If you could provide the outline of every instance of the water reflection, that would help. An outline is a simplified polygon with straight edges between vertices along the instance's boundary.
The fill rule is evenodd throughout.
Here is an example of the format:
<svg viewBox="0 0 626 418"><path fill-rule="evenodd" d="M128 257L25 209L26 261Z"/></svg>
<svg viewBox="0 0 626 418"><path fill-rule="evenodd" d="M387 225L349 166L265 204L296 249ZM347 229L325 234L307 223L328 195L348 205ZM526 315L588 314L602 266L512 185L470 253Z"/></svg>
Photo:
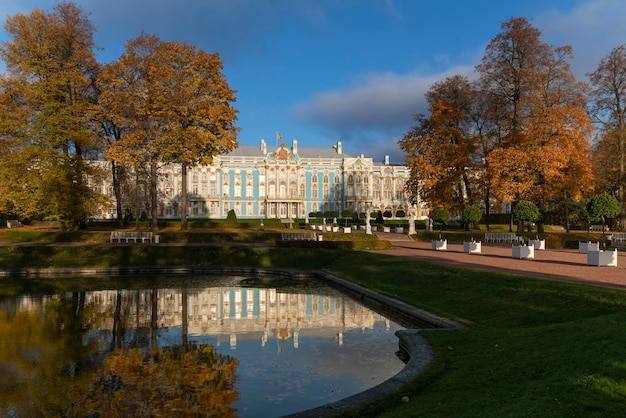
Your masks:
<svg viewBox="0 0 626 418"><path fill-rule="evenodd" d="M394 333L399 326L332 289L325 287L264 287L247 279L228 277L172 287L101 289L40 294L32 293L0 299L0 406L1 416L277 416L310 408L348 396L373 386L397 373L404 366L393 354L398 345Z"/></svg>

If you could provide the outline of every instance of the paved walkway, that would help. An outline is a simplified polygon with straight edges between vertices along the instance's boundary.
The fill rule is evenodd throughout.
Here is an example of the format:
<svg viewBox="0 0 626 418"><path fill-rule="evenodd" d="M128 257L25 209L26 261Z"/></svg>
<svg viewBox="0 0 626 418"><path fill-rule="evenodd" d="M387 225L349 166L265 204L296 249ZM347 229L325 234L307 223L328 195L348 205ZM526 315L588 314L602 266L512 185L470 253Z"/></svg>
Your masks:
<svg viewBox="0 0 626 418"><path fill-rule="evenodd" d="M512 259L512 251L510 246L497 244L489 245L482 244L481 254L471 254L463 253L463 244L448 244L448 251L434 251L430 242L420 242L392 240L394 248L389 250L371 250L377 253L415 258L428 261L459 265L480 270L502 271L517 274L566 281L580 282L592 285L626 289L626 252L618 252L618 258L617 267L601 266L587 266L587 255L579 253L578 250L535 250L535 259Z"/></svg>

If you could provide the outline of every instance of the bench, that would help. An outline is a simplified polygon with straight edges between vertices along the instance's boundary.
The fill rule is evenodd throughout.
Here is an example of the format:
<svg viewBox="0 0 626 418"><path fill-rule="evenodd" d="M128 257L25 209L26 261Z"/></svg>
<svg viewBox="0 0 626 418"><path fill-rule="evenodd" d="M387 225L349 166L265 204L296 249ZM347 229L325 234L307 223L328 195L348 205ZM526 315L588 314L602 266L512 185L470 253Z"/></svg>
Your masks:
<svg viewBox="0 0 626 418"><path fill-rule="evenodd" d="M33 221L32 224L32 226L37 227L53 227L57 224L56 223L55 221Z"/></svg>
<svg viewBox="0 0 626 418"><path fill-rule="evenodd" d="M317 241L317 234L313 233L282 233L281 236L281 240L286 241L290 241L294 240L303 241L301 240L308 241Z"/></svg>
<svg viewBox="0 0 626 418"><path fill-rule="evenodd" d="M152 242L153 238L152 232L130 231L112 231L110 237L110 243L113 243L114 241L121 242L136 242ZM155 238L156 242L158 242L158 234Z"/></svg>
<svg viewBox="0 0 626 418"><path fill-rule="evenodd" d="M607 239L611 241L613 244L622 243L626 242L626 233L611 233L613 234L607 236Z"/></svg>
<svg viewBox="0 0 626 418"><path fill-rule="evenodd" d="M589 228L590 231L602 231L603 226L601 225L590 225ZM609 227L605 225L604 227L604 231L609 231Z"/></svg>
<svg viewBox="0 0 626 418"><path fill-rule="evenodd" d="M15 228L23 226L18 220L7 220L7 227L10 228Z"/></svg>
<svg viewBox="0 0 626 418"><path fill-rule="evenodd" d="M283 225L284 223L286 227L288 223L290 229L294 228L293 227L294 220L290 218L281 218L280 220Z"/></svg>
<svg viewBox="0 0 626 418"><path fill-rule="evenodd" d="M514 233L510 232L504 233L498 233L486 232L484 239L485 243L491 242L495 243L496 242L500 243L501 242L509 242L518 243L523 241L523 237L519 237Z"/></svg>

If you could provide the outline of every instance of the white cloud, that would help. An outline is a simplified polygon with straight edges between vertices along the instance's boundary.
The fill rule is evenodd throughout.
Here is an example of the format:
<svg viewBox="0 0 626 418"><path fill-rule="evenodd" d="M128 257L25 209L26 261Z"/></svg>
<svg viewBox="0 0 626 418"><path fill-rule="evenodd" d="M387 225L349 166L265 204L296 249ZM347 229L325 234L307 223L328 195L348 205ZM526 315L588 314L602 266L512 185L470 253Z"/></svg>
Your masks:
<svg viewBox="0 0 626 418"><path fill-rule="evenodd" d="M359 150L367 149L371 155L390 155L398 162L402 157L396 141L414 124L414 115L427 113L426 93L432 84L449 76L458 74L472 77L474 69L473 65L453 67L442 73L425 75L416 73L404 75L392 73L370 75L358 78L352 85L344 89L323 92L312 97L310 101L298 104L293 109L292 115L296 120L315 126L321 126L325 130L333 133L329 136L340 137L350 148L350 144L358 145Z"/></svg>
<svg viewBox="0 0 626 418"><path fill-rule="evenodd" d="M413 115L427 112L424 95L432 84L454 74L473 76L474 65L479 63L489 39L485 39L479 50L468 54L468 60L464 65L450 68L444 72L435 74L412 73L403 75L395 73L377 74L356 78L350 86L317 94L293 108L292 115L296 120L323 128L331 136L340 137L349 144L354 143L360 149L366 149L376 155L377 151L397 156L401 155L397 147L397 141L414 124ZM591 0L582 2L567 12L551 10L530 18L533 25L543 32L542 40L554 46L572 45L575 58L571 63L575 75L582 81L587 81L585 74L594 70L611 49L626 42L626 26L623 22L626 11L626 3L622 0ZM446 56L435 56L435 62L441 63L454 60Z"/></svg>
<svg viewBox="0 0 626 418"><path fill-rule="evenodd" d="M624 25L624 19L626 15L626 3L622 0L593 0L580 3L569 12L563 12L552 10L539 15L531 22L542 31L546 42L554 46L569 45L573 48L574 58L572 65L575 75L582 81L587 81L585 74L595 70L602 58L606 57L613 48L626 43L626 25Z"/></svg>

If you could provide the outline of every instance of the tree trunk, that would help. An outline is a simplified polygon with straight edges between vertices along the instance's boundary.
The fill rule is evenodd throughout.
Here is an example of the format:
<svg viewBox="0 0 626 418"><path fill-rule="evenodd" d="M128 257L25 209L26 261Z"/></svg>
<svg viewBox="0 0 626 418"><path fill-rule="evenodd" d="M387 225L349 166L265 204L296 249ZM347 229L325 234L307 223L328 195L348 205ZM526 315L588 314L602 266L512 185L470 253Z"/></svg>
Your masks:
<svg viewBox="0 0 626 418"><path fill-rule="evenodd" d="M619 180L618 185L618 199L620 203L620 231L626 229L626 209L624 206L624 169L625 165L624 160L624 137L626 134L625 130L626 128L624 121L624 116L622 112L619 119L618 146L619 165L618 170L618 176Z"/></svg>
<svg viewBox="0 0 626 418"><path fill-rule="evenodd" d="M113 187L114 194L116 201L116 205L117 219L121 227L123 224L123 219L124 215L123 211L121 189L119 168L116 164L112 159L111 164L111 168Z"/></svg>
<svg viewBox="0 0 626 418"><path fill-rule="evenodd" d="M564 191L564 208L565 220L565 224L566 232L570 234L570 227L569 212L569 208L567 196L567 191Z"/></svg>
<svg viewBox="0 0 626 418"><path fill-rule="evenodd" d="M136 217L135 222L137 231L138 230L140 230L141 204L141 201L144 199L140 199L139 190L140 181L139 180L139 172L137 168L136 170L136 174L135 195Z"/></svg>
<svg viewBox="0 0 626 418"><path fill-rule="evenodd" d="M490 194L488 189L485 196L485 215L486 231L490 231Z"/></svg>
<svg viewBox="0 0 626 418"><path fill-rule="evenodd" d="M181 221L180 230L187 230L188 225L187 224L188 201L187 184L187 164L181 162L181 183L182 181L181 188Z"/></svg>
<svg viewBox="0 0 626 418"><path fill-rule="evenodd" d="M151 207L151 230L156 231L158 230L158 203L157 176L157 162L152 160L150 168L151 171L150 176L150 185Z"/></svg>

